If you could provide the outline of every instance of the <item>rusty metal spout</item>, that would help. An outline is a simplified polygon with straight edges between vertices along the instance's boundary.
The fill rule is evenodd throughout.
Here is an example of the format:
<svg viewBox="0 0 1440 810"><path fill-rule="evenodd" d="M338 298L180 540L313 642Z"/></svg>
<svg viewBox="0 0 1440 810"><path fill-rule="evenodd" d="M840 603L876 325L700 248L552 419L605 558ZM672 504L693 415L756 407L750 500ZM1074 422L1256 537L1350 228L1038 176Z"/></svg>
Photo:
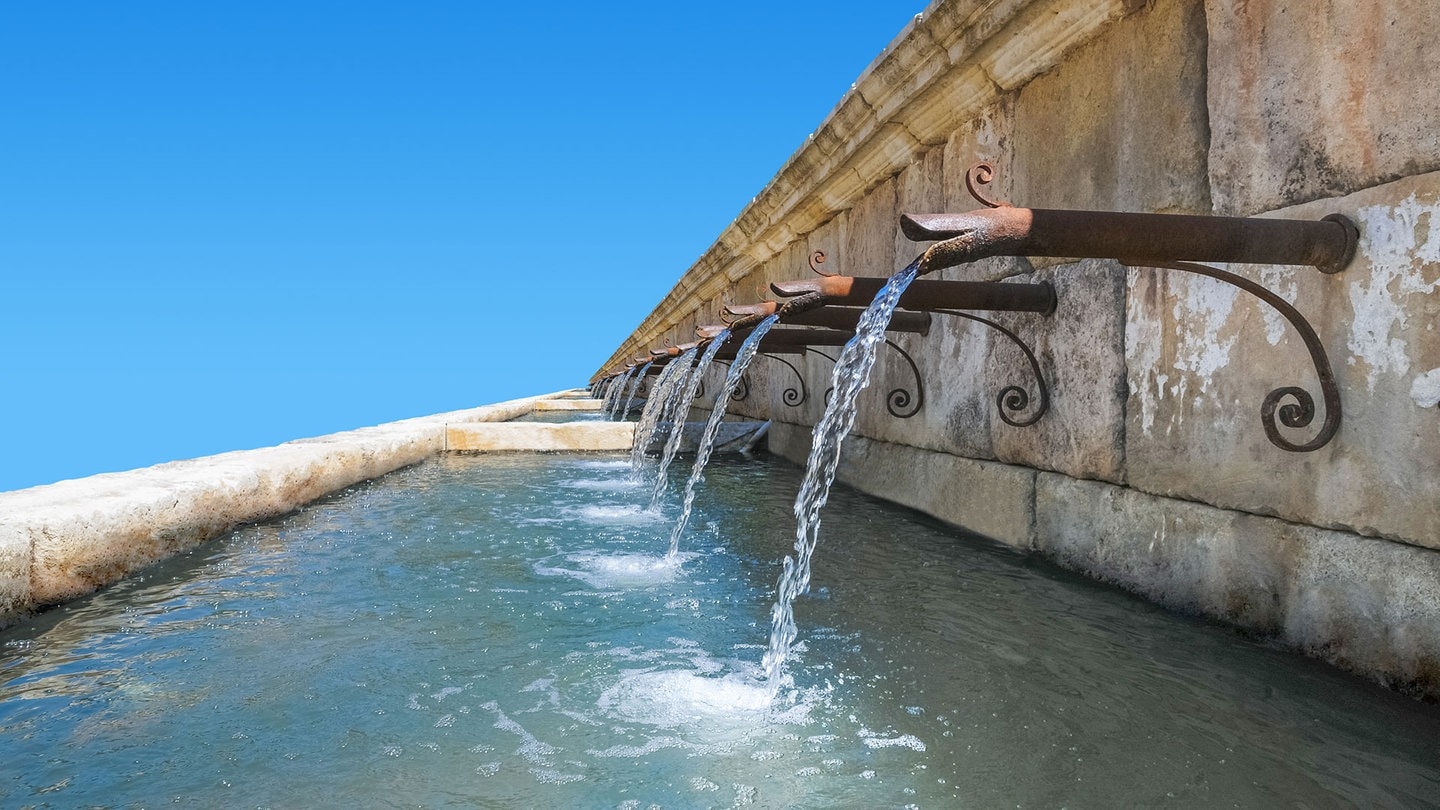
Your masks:
<svg viewBox="0 0 1440 810"><path fill-rule="evenodd" d="M1225 262L1312 266L1326 273L1337 273L1353 258L1359 231L1349 219L1335 214L1318 221L1019 208L1005 205L958 214L902 214L900 222L903 235L914 241L941 240L922 254L919 272L923 274L992 256L1030 256L1115 259L1130 265L1146 266L1147 262Z"/></svg>
<svg viewBox="0 0 1440 810"><path fill-rule="evenodd" d="M1025 283L971 282L930 280L918 280L911 283L899 300L897 308L918 311L932 311L944 309L1035 312L1048 315L1053 312L1056 302L1054 288L1049 282ZM886 278L837 276L772 283L771 290L782 296L799 296L817 294L828 304L868 305L886 282Z"/></svg>
<svg viewBox="0 0 1440 810"><path fill-rule="evenodd" d="M783 322L793 325L816 326L855 330L864 311L863 307L827 306L793 314ZM931 315L921 312L896 312L887 326L887 331L928 335L931 324ZM738 316L760 315L765 316L775 311L779 304L775 302L763 302L758 304L726 306L727 313Z"/></svg>

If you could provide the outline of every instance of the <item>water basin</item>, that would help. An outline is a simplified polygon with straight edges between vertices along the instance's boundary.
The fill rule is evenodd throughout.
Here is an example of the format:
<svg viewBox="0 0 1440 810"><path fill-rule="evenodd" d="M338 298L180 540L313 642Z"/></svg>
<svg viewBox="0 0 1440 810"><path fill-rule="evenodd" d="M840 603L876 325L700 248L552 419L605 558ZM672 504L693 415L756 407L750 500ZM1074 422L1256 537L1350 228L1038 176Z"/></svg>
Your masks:
<svg viewBox="0 0 1440 810"><path fill-rule="evenodd" d="M841 487L826 507L811 592L795 603L800 638L778 701L772 705L759 675L779 561L790 549L798 470L782 461L718 459L708 468L678 560L665 560L684 464L658 510L647 509L650 487L625 485L631 461L619 455L443 456L236 533L0 633L0 804L266 806L918 806L1426 806L1440 795L1440 711L1318 664L1159 608Z"/></svg>

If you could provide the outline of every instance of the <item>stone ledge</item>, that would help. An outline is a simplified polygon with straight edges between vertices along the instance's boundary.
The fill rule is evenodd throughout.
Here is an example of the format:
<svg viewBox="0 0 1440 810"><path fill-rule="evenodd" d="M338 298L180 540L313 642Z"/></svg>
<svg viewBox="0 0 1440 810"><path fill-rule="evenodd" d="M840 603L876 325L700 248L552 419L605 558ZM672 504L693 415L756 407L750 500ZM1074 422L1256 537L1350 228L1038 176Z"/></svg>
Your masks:
<svg viewBox="0 0 1440 810"><path fill-rule="evenodd" d="M447 425L510 419L532 410L537 402L563 395L563 392L400 421L252 450L245 450L0 493L0 627L10 624L21 614L85 594L162 559L231 530L238 525L283 514L330 493L424 460L444 449Z"/></svg>
<svg viewBox="0 0 1440 810"><path fill-rule="evenodd" d="M538 411L598 411L603 409L603 400L588 398L583 399L573 398L537 401L533 410Z"/></svg>
<svg viewBox="0 0 1440 810"><path fill-rule="evenodd" d="M449 425L445 432L445 449L449 451L483 452L629 451L633 445L635 424L628 422L580 422L566 423L505 422L479 424Z"/></svg>

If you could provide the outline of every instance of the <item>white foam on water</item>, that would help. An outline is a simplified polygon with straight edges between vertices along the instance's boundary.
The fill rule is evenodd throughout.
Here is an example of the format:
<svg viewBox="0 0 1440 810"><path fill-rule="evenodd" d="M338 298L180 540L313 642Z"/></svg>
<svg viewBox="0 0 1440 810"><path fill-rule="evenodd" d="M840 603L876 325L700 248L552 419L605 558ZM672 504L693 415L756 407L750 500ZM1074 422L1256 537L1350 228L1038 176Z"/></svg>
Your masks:
<svg viewBox="0 0 1440 810"><path fill-rule="evenodd" d="M679 554L672 558L666 555L620 554L593 552L581 552L565 556L565 561L579 568L536 564L535 572L543 576L567 576L580 580L596 590L642 587L669 582L678 577L685 562L698 554Z"/></svg>
<svg viewBox="0 0 1440 810"><path fill-rule="evenodd" d="M612 478L578 479L562 482L561 486L568 488L593 491L612 492L634 490L643 486L643 482L629 477L614 477Z"/></svg>
<svg viewBox="0 0 1440 810"><path fill-rule="evenodd" d="M609 525L620 523L634 524L663 522L667 520L662 510L636 505L587 505L578 508L565 510L563 514L569 519Z"/></svg>
<svg viewBox="0 0 1440 810"><path fill-rule="evenodd" d="M593 460L572 462L564 465L570 468L592 470L630 470L632 466L631 462L627 459L625 460Z"/></svg>
<svg viewBox="0 0 1440 810"><path fill-rule="evenodd" d="M667 728L684 727L702 729L708 734L751 730L764 724L770 704L770 694L764 685L739 676L707 677L688 670L632 670L622 674L620 682L603 693L598 700L599 708L619 719Z"/></svg>
<svg viewBox="0 0 1440 810"><path fill-rule="evenodd" d="M923 742L913 735L906 734L888 738L879 736L862 728L858 735L866 746L872 749L899 747L909 748L918 752L923 752L928 749Z"/></svg>

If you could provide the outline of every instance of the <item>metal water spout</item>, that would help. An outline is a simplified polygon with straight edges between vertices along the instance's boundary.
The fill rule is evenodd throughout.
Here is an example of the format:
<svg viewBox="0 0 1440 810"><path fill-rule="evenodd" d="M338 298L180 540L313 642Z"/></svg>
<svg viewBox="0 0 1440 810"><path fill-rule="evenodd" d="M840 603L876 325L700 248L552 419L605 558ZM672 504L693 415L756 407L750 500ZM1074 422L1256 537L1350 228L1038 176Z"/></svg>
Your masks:
<svg viewBox="0 0 1440 810"><path fill-rule="evenodd" d="M916 280L903 293L898 304L899 309L929 312L944 310L968 310L1030 312L1048 315L1054 311L1056 298L1053 286L1047 281L1032 283L1012 283ZM827 305L851 305L871 301L888 279L881 277L857 277L833 275L818 278L771 283L773 293L783 296L819 295Z"/></svg>
<svg viewBox="0 0 1440 810"><path fill-rule="evenodd" d="M864 306L839 306L828 304L816 309L791 314L784 322L790 325L813 326L855 330L864 311ZM928 335L932 320L927 312L897 312L887 325L886 331L912 333ZM763 317L775 313L782 306L780 302L771 301L744 305L727 305L724 313L739 318L759 315Z"/></svg>
<svg viewBox="0 0 1440 810"><path fill-rule="evenodd" d="M971 194L987 208L964 213L902 214L899 226L906 237L915 241L941 240L924 251L919 270L920 275L994 256L1027 256L1114 259L1130 265L1147 266L1178 262L1213 262L1311 266L1327 274L1341 271L1353 257L1358 241L1358 228L1343 215L1332 215L1319 220L1300 220L1020 208L986 197L982 188L994 180L994 167L983 163L969 170L966 180Z"/></svg>
<svg viewBox="0 0 1440 810"><path fill-rule="evenodd" d="M1322 392L1325 415L1317 434L1306 442L1291 441L1279 428L1308 428L1315 420L1317 412L1314 397L1303 388L1287 386L1271 390L1261 405L1261 418L1267 438L1275 447L1294 452L1314 451L1328 443L1340 427L1341 403L1332 367L1315 330L1288 301L1253 280L1203 263L1208 262L1308 266L1328 274L1340 272L1353 258L1358 244L1358 227L1344 215L1334 214L1319 220L1301 220L1019 208L987 197L983 189L994 180L994 167L981 162L967 173L966 182L971 195L987 208L965 213L903 214L900 219L901 232L914 241L938 240L918 259L920 275L995 256L1034 256L1076 259L1111 259L1128 266L1162 268L1206 276L1230 284L1261 299L1287 319L1300 335L1311 357Z"/></svg>

